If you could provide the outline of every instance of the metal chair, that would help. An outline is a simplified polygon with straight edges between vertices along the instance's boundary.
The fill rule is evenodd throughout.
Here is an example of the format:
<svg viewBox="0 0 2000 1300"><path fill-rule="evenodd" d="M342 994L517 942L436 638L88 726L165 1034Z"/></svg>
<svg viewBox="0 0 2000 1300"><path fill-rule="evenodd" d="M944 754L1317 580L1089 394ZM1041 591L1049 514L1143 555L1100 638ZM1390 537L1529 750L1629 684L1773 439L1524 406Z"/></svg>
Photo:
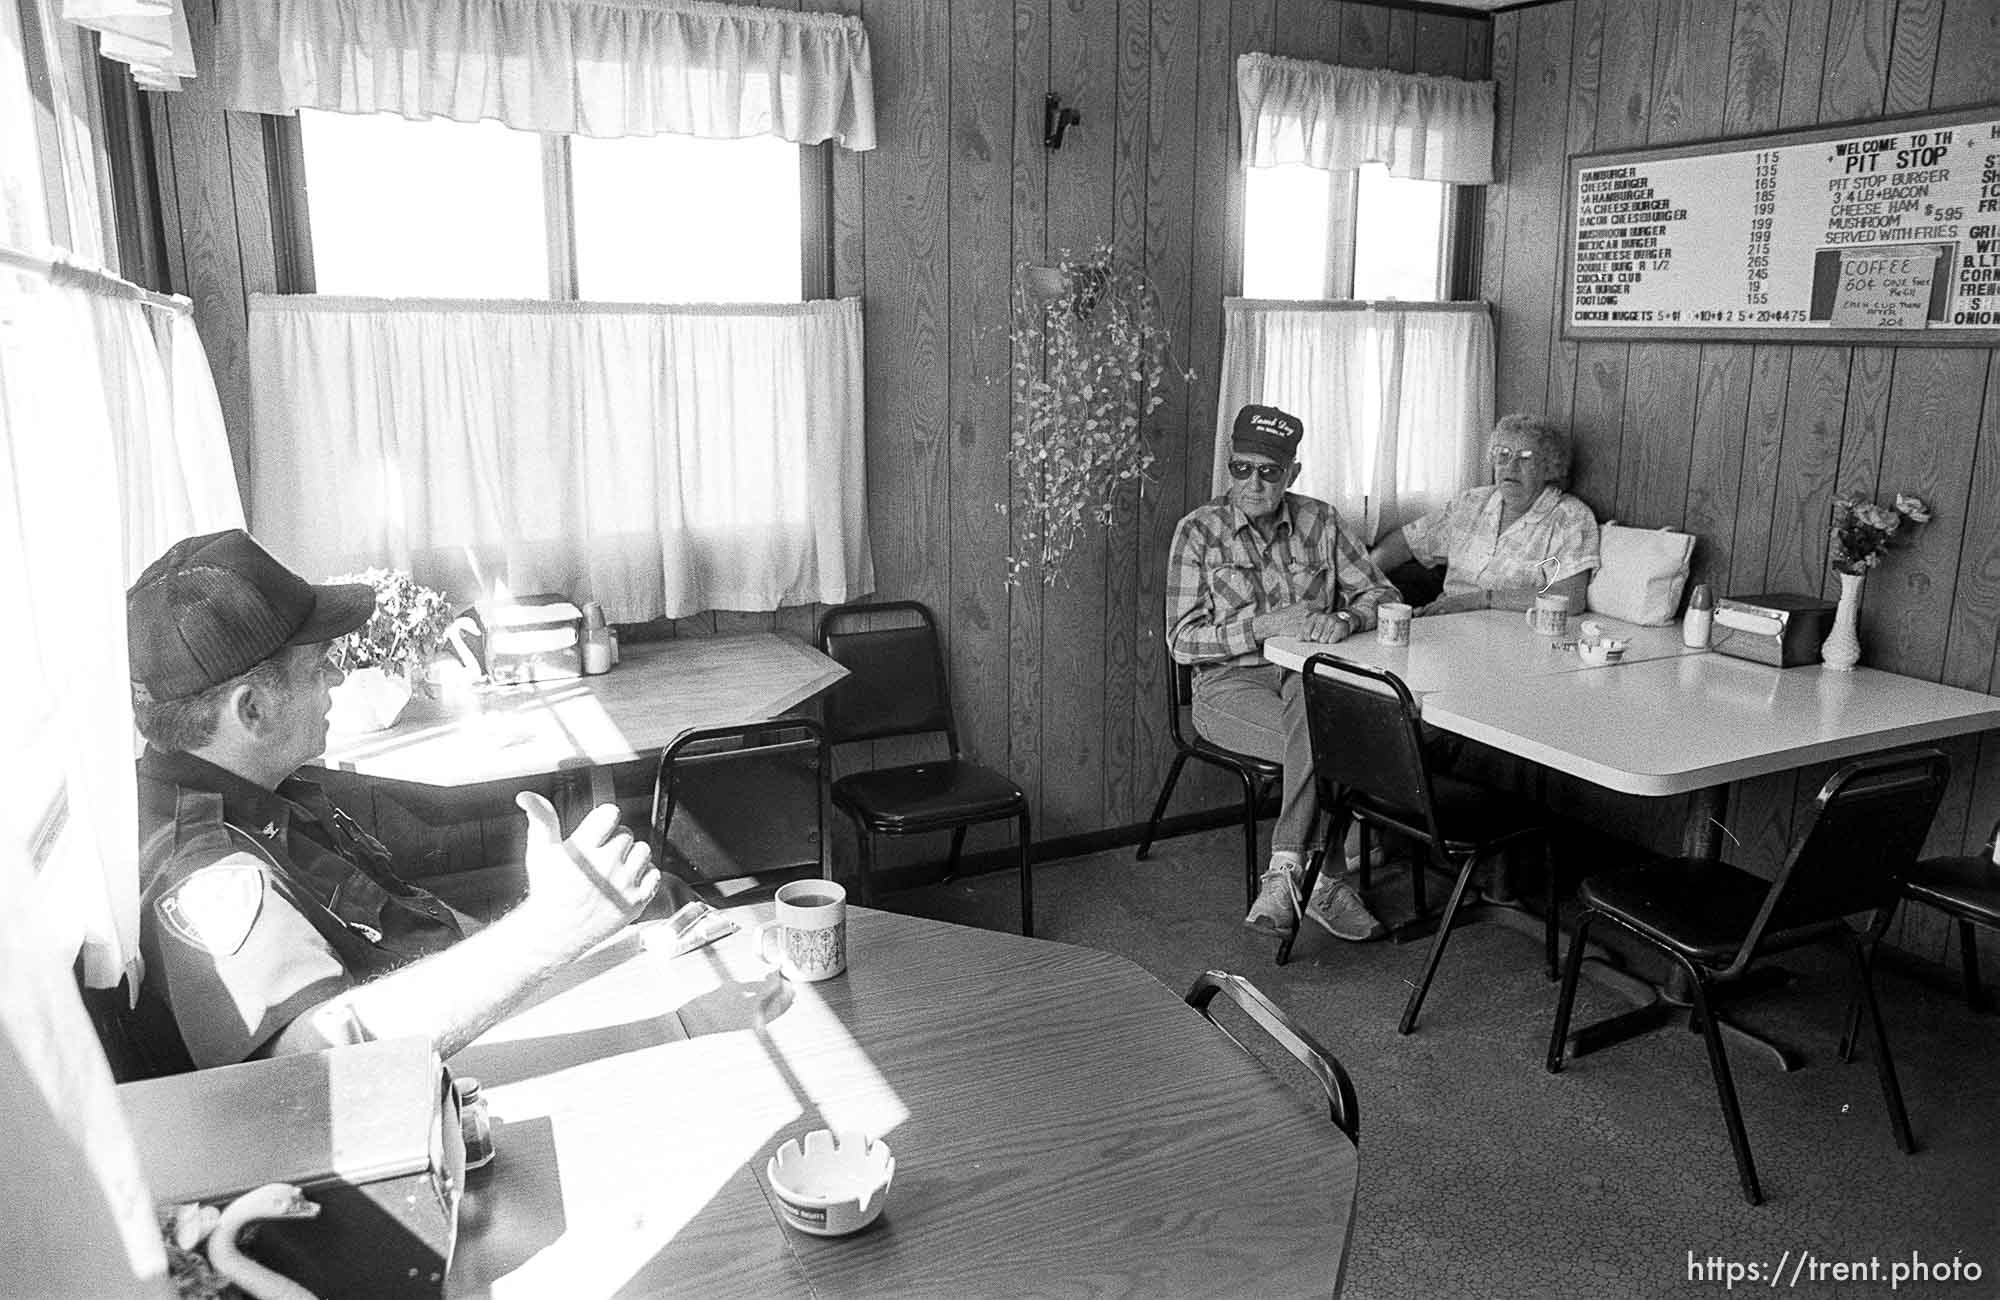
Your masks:
<svg viewBox="0 0 2000 1300"><path fill-rule="evenodd" d="M1211 1005L1218 994L1223 994L1312 1074L1327 1094L1331 1122L1358 1146L1360 1121L1357 1095L1350 1078L1341 1063L1246 978L1220 970L1209 970L1196 979L1185 1000L1246 1052L1250 1049L1215 1018Z"/></svg>
<svg viewBox="0 0 2000 1300"><path fill-rule="evenodd" d="M1981 853L1925 859L1913 865L1902 882L1902 897L1940 910L1956 922L1960 939L1961 970L1966 1001L1974 1011L1991 1012L1993 1003L1981 980L1978 965L1976 926L2000 931L2000 861L1996 861L1996 845L2000 845L2000 822L1996 822Z"/></svg>
<svg viewBox="0 0 2000 1300"><path fill-rule="evenodd" d="M819 624L818 647L850 673L826 692L823 717L828 742L833 745L941 732L948 749L947 758L855 773L836 780L830 789L834 805L855 821L859 833L861 902L869 902L874 835L897 836L944 830L952 832L947 872L955 872L968 826L1003 819L1016 821L1023 935L1033 935L1031 820L1027 796L1003 774L964 760L956 733L945 664L931 611L918 601L839 606L825 611Z"/></svg>
<svg viewBox="0 0 2000 1300"><path fill-rule="evenodd" d="M1746 1201L1759 1205L1762 1196L1719 1028L1717 1003L1752 964L1765 956L1820 941L1844 941L1851 959L1858 998L1872 1031L1877 1072L1898 1146L1908 1154L1914 1145L1873 988L1871 953L1894 911L1900 877L1915 863L1941 798L1950 766L1935 749L1848 764L1827 780L1775 880L1769 881L1706 857L1669 859L1587 878L1578 889L1584 907L1569 948L1548 1049L1547 1070L1559 1072L1587 936L1594 922L1604 921L1660 950L1690 977L1693 1022L1704 1038ZM1875 913L1865 938L1846 922L1849 914Z"/></svg>
<svg viewBox="0 0 2000 1300"><path fill-rule="evenodd" d="M1246 895L1246 905L1255 901L1260 873L1257 858L1257 809L1266 787L1282 780L1282 764L1218 746L1196 733L1190 738L1183 730L1183 710L1192 709L1192 668L1175 661L1167 648L1167 714L1169 733L1176 753L1136 853L1137 860L1146 859L1184 765L1192 758L1233 773L1241 783Z"/></svg>
<svg viewBox="0 0 2000 1300"><path fill-rule="evenodd" d="M1428 915L1424 872L1428 866L1454 878L1454 886L1435 929L1421 979L1412 990L1398 1027L1401 1034L1411 1033L1460 911L1476 862L1520 841L1540 838L1545 858L1544 960L1547 973L1554 978L1557 951L1555 877L1540 810L1531 804L1467 781L1430 772L1417 707L1405 684L1392 672L1319 653L1304 664L1306 709L1326 834L1322 843L1338 853L1350 817L1365 828L1390 833L1410 842L1412 903L1419 918ZM1301 893L1310 898L1327 848L1312 853ZM1277 954L1280 965L1288 959L1298 923Z"/></svg>
<svg viewBox="0 0 2000 1300"><path fill-rule="evenodd" d="M828 765L826 740L819 725L810 717L786 716L761 722L691 730L677 737L662 753L656 769L649 841L659 867L694 886L746 877L830 873L824 833Z"/></svg>

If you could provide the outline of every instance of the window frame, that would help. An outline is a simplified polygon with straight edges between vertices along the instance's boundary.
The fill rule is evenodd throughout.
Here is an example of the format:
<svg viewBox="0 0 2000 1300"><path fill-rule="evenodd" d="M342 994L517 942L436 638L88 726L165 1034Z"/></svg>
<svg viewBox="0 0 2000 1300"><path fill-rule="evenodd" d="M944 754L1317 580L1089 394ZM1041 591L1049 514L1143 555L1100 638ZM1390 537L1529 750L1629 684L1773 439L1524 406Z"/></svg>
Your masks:
<svg viewBox="0 0 2000 1300"><path fill-rule="evenodd" d="M1479 301L1485 186L1440 182L1447 185L1440 227L1438 281L1442 295L1436 302ZM1326 273L1321 289L1324 301L1353 301L1357 245L1360 187L1352 170L1329 171ZM1237 269L1239 289L1247 250L1238 248ZM1246 176L1249 169L1246 163L1238 173Z"/></svg>
<svg viewBox="0 0 2000 1300"><path fill-rule="evenodd" d="M277 293L316 294L312 236L308 216L303 135L297 115L263 117L267 177L270 191L277 270ZM801 195L800 232L801 302L833 298L832 144L798 145ZM578 302L578 262L575 243L570 136L540 134L544 229L548 241L549 301Z"/></svg>

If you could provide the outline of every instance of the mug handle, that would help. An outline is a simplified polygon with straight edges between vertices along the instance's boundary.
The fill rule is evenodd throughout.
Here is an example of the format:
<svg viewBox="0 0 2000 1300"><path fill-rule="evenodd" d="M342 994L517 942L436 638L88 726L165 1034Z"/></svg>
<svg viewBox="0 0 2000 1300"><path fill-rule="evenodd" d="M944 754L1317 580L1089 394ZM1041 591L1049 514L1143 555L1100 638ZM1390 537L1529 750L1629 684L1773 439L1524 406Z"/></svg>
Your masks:
<svg viewBox="0 0 2000 1300"><path fill-rule="evenodd" d="M1527 627L1531 630L1536 630L1535 617L1537 611L1535 607L1531 605L1528 609L1524 611L1524 621Z"/></svg>
<svg viewBox="0 0 2000 1300"><path fill-rule="evenodd" d="M769 950L767 939L781 930L781 924L776 921L761 923L755 934L754 944L759 955L766 963L775 967L782 965L782 953L775 955ZM782 945L782 935L779 941Z"/></svg>

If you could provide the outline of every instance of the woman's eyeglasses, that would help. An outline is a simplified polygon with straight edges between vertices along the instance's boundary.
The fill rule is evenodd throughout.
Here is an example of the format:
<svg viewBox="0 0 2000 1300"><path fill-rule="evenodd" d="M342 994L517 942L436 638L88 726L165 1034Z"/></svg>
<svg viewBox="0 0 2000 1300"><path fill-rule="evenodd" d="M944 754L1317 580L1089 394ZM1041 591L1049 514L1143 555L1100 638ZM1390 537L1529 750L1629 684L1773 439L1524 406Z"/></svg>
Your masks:
<svg viewBox="0 0 2000 1300"><path fill-rule="evenodd" d="M1280 482L1291 467L1285 464L1252 462L1232 459L1228 464L1228 471L1232 479L1239 481L1248 480L1253 474L1264 484L1275 484Z"/></svg>
<svg viewBox="0 0 2000 1300"><path fill-rule="evenodd" d="M1496 465L1500 465L1515 461L1530 463L1536 459L1536 452L1532 447L1514 448L1502 445L1489 446L1487 454L1489 460Z"/></svg>

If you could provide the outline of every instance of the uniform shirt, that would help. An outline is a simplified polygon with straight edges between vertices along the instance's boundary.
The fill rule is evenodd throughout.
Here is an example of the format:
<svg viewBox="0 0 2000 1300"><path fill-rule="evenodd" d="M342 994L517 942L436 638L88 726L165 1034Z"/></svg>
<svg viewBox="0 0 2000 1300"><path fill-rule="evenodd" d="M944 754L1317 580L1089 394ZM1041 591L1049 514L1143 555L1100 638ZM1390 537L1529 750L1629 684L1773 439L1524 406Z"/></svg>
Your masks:
<svg viewBox="0 0 2000 1300"><path fill-rule="evenodd" d="M1331 505L1314 498L1287 492L1278 510L1271 539L1267 543L1246 514L1223 495L1198 507L1179 522L1172 542L1167 587L1169 645L1176 661L1189 664L1255 665L1265 662L1250 625L1257 614L1302 601L1326 613L1344 609L1354 615L1354 632L1373 627L1378 603L1397 600L1397 592L1363 548L1346 533Z"/></svg>
<svg viewBox="0 0 2000 1300"><path fill-rule="evenodd" d="M1496 485L1465 491L1443 507L1405 526L1403 533L1413 556L1424 565L1447 564L1442 595L1449 596L1484 590L1531 588L1539 590L1568 577L1596 569L1599 562L1599 530L1594 516L1584 501L1547 484L1524 513L1502 532L1499 525L1502 502Z"/></svg>
<svg viewBox="0 0 2000 1300"><path fill-rule="evenodd" d="M147 748L139 763L140 935L146 974L135 1026L147 1054L157 1066L229 1064L246 1059L300 1015L347 988L454 943L478 923L394 875L387 850L330 803L315 783L294 777L271 792L196 756Z"/></svg>

